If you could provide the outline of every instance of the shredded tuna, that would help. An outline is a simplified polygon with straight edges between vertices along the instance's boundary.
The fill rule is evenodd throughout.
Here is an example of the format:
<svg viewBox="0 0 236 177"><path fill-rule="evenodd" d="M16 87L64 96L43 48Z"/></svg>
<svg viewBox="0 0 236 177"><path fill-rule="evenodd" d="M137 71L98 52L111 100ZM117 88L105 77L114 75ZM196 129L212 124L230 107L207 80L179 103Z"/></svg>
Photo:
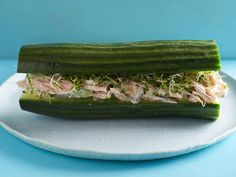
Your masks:
<svg viewBox="0 0 236 177"><path fill-rule="evenodd" d="M217 97L215 93L212 89L212 88L207 87L206 90L206 94L210 96L211 97L216 100L217 98Z"/></svg>
<svg viewBox="0 0 236 177"><path fill-rule="evenodd" d="M125 95L126 94L121 93L121 91L117 88L110 88L110 92L113 94L114 94L115 97L122 101L130 102L133 100Z"/></svg>
<svg viewBox="0 0 236 177"><path fill-rule="evenodd" d="M136 88L136 91L132 98L135 100L138 100L136 101L140 100L141 96L144 94L144 90L143 87L139 86Z"/></svg>
<svg viewBox="0 0 236 177"><path fill-rule="evenodd" d="M55 86L53 87L56 93L57 94L61 95L64 94L68 94L72 93L73 89L73 85L70 81L62 80L59 82L59 86Z"/></svg>
<svg viewBox="0 0 236 177"><path fill-rule="evenodd" d="M228 89L227 84L221 79L220 79L217 84L213 87L211 89L214 94L219 97L225 97L223 96L227 95Z"/></svg>
<svg viewBox="0 0 236 177"><path fill-rule="evenodd" d="M83 88L96 92L107 92L108 84L105 84L95 85L94 81L90 80L86 80L85 82L85 86L84 84Z"/></svg>
<svg viewBox="0 0 236 177"><path fill-rule="evenodd" d="M212 73L208 75L210 83L212 84L210 85L214 85L213 86L217 84L219 79L219 77L214 73Z"/></svg>
<svg viewBox="0 0 236 177"><path fill-rule="evenodd" d="M194 81L193 86L195 91L199 93L206 93L206 89L202 84L195 82Z"/></svg>
<svg viewBox="0 0 236 177"><path fill-rule="evenodd" d="M157 87L156 92L158 95L163 97L166 96L167 92L166 90L159 88L158 89Z"/></svg>
<svg viewBox="0 0 236 177"><path fill-rule="evenodd" d="M46 92L50 94L56 94L60 95L72 93L73 85L70 81L63 80L58 83L58 85L52 85L49 81L45 81L33 80L32 82L34 89L35 89L41 92Z"/></svg>
<svg viewBox="0 0 236 177"><path fill-rule="evenodd" d="M123 87L125 91L125 95L126 95L132 99L132 103L137 103L139 102L141 97L144 93L144 91L143 86L135 82L131 81L132 82L125 82L123 85Z"/></svg>
<svg viewBox="0 0 236 177"><path fill-rule="evenodd" d="M205 102L202 101L201 98L195 95L191 94L190 96L189 94L188 101L195 103L199 102L200 104L201 102L202 106L205 106Z"/></svg>
<svg viewBox="0 0 236 177"><path fill-rule="evenodd" d="M92 97L93 96L93 92L89 90L85 89L81 89L80 87L80 89L74 92L73 91L72 97L77 98L85 98Z"/></svg>
<svg viewBox="0 0 236 177"><path fill-rule="evenodd" d="M94 99L100 99L104 100L105 99L109 99L111 97L111 93L109 92L94 92L93 95Z"/></svg>
<svg viewBox="0 0 236 177"><path fill-rule="evenodd" d="M166 103L177 103L176 101L165 98L163 98L153 95L154 90L153 89L149 89L143 96L142 94L142 99L148 101L154 101Z"/></svg>
<svg viewBox="0 0 236 177"><path fill-rule="evenodd" d="M18 81L17 84L20 88L25 89L28 87L28 83L25 78L24 80Z"/></svg>
<svg viewBox="0 0 236 177"><path fill-rule="evenodd" d="M160 102L171 103L176 103L182 100L192 102L200 102L203 106L207 103L213 103L218 102L218 98L226 95L228 90L227 84L222 79L222 78L218 72L201 72L197 73L182 73L166 75L151 74L147 76L145 75L130 76L122 78L124 76L109 76L99 75L98 78L94 74L95 79L89 79L89 76L62 76L57 73L52 75L28 74L26 79L17 83L19 87L35 91L40 95L49 94L53 95L68 96L76 98L84 98L93 97L95 100L100 99L109 99L113 95L119 100L129 102L135 104L143 100Z"/></svg>
<svg viewBox="0 0 236 177"><path fill-rule="evenodd" d="M152 96L144 95L143 94L142 99L148 101L153 101L167 103L178 103L176 101L165 98L163 98L156 96Z"/></svg>
<svg viewBox="0 0 236 177"><path fill-rule="evenodd" d="M179 99L177 100L181 100L183 98L181 94L179 93L174 93L170 92L169 95L169 97Z"/></svg>
<svg viewBox="0 0 236 177"><path fill-rule="evenodd" d="M203 86L204 85L198 83L194 83L194 90L196 91L192 91L192 94L200 97L204 102L211 103L216 102L217 100L215 96L211 96L208 94L207 93L207 88Z"/></svg>
<svg viewBox="0 0 236 177"><path fill-rule="evenodd" d="M226 95L228 90L227 84L222 80L222 76L217 72L213 72L209 74L208 73L208 77L211 85L212 86L208 89L212 91L210 92L215 95L217 97L222 97Z"/></svg>
<svg viewBox="0 0 236 177"><path fill-rule="evenodd" d="M85 84L88 85L95 85L95 82L94 81L90 79L91 80L85 80Z"/></svg>
<svg viewBox="0 0 236 177"><path fill-rule="evenodd" d="M192 94L196 96L199 96L204 102L211 103L217 102L217 100L210 96L204 93L200 93L193 91Z"/></svg>
<svg viewBox="0 0 236 177"><path fill-rule="evenodd" d="M65 80L62 80L60 83L61 86L63 90L67 91L71 91L73 88L73 83L69 81Z"/></svg>
<svg viewBox="0 0 236 177"><path fill-rule="evenodd" d="M42 92L46 92L50 94L54 94L57 92L53 89L55 88L52 88L49 82L44 82L36 80L33 80L32 82L34 89L39 91Z"/></svg>

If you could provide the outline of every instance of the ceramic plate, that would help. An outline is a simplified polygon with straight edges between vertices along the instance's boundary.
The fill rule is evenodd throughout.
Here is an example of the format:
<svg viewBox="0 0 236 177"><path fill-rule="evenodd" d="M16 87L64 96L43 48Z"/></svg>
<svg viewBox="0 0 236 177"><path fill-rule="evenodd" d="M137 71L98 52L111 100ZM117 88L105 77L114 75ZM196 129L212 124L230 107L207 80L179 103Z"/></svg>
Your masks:
<svg viewBox="0 0 236 177"><path fill-rule="evenodd" d="M18 101L22 91L17 86L15 82L24 78L25 74L15 74L0 87L0 125L10 133L22 140L30 144L40 148L65 155L89 158L115 160L143 160L163 158L174 156L187 153L204 148L221 140L236 129L236 81L229 76L225 76L224 80L229 83L230 91L227 97L221 99L221 117L216 121L203 120L187 118L179 118L137 119L133 119L87 120L79 120L63 119L39 115L21 110Z"/></svg>

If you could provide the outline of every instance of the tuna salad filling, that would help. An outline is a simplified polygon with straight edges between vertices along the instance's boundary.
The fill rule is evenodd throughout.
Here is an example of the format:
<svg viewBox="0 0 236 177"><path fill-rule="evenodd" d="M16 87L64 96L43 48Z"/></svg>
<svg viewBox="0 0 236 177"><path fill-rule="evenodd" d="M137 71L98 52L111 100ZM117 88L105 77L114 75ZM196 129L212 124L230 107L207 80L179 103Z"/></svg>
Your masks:
<svg viewBox="0 0 236 177"><path fill-rule="evenodd" d="M51 75L31 74L27 74L26 78L22 81L18 82L19 86L25 89L24 92L28 92L39 97L47 96L52 97L57 97L62 96L64 97L81 99L90 97L96 100L104 100L114 98L120 101L127 102L134 104L144 101L170 103L174 104L182 101L199 103L203 106L208 103L218 103L220 97L224 97L227 93L228 89L227 85L223 80L221 75L216 71L204 71L202 72L185 73L163 74L152 73L148 74L138 74L133 76L123 75L81 75L65 76L58 73Z"/></svg>

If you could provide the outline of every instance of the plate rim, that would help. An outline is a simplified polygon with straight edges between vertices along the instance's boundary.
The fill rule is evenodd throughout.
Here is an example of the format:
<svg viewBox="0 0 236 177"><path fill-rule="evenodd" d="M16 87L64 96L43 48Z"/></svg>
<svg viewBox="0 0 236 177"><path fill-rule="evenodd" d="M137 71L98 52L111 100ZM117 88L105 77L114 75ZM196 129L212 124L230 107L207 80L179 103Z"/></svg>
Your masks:
<svg viewBox="0 0 236 177"><path fill-rule="evenodd" d="M122 153L116 152L112 153L100 151L89 150L77 149L63 148L47 142L38 138L34 138L26 135L16 130L0 120L0 127L1 127L7 131L7 132L16 137L24 142L29 144L35 147L42 149L59 154L61 154L69 156L86 158L90 159L113 160L129 161L146 160L158 159L172 157L185 154L205 148L210 146L218 142L219 142L231 134L236 131L236 124L233 128L229 129L224 133L220 135L213 138L207 142L196 145L194 145L179 149L170 151L149 152L131 153ZM10 83L9 81L17 75L19 75L19 73L15 73L2 83L0 87L0 92L2 91L1 90L5 85ZM235 78L228 74L224 72L221 72L225 75L226 75L232 79L236 82Z"/></svg>

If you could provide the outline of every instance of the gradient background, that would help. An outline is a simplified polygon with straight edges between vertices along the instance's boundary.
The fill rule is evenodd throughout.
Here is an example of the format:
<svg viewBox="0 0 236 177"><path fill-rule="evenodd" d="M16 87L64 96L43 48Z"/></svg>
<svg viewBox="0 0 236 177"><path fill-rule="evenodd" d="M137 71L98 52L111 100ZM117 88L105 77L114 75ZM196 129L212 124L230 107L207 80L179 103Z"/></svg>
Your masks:
<svg viewBox="0 0 236 177"><path fill-rule="evenodd" d="M236 38L236 0L0 0L0 57L9 58L15 58L21 45L25 44L40 43L63 42L109 42L163 39L215 39L218 43L223 57L231 58L236 56L235 44Z"/></svg>

